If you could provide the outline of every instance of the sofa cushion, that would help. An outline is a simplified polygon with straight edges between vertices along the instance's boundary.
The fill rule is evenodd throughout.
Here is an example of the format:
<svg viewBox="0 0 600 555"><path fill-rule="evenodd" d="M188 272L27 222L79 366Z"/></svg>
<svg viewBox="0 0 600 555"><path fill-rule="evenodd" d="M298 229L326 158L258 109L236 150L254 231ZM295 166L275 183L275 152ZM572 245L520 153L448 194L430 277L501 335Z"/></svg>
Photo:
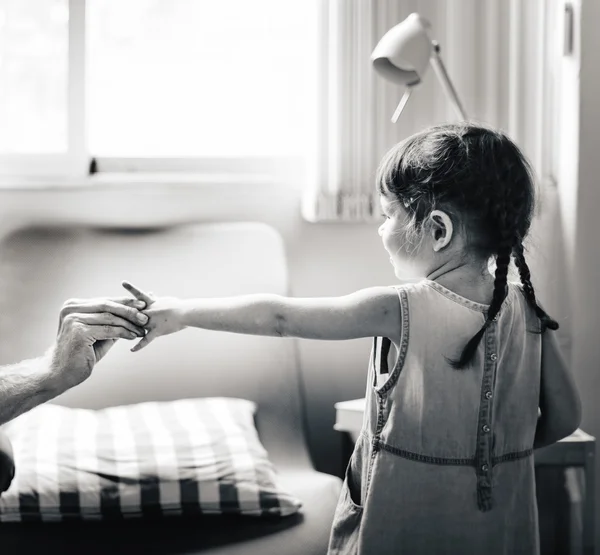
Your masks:
<svg viewBox="0 0 600 555"><path fill-rule="evenodd" d="M271 515L284 516L296 513L301 505L299 500L279 487L277 473L260 441L254 422L256 403L243 399L217 397L159 402L148 402L96 410L72 408L47 403L34 409L2 427L13 444L16 474L8 491L0 496L0 521L73 520L121 519L131 517L220 514L259 516Z"/></svg>

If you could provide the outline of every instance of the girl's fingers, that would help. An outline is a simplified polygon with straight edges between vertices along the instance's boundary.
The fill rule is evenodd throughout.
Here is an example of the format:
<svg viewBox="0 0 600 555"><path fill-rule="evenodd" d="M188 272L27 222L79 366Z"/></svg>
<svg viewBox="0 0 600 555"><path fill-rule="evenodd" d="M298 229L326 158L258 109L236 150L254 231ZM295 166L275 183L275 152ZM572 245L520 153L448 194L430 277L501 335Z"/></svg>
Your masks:
<svg viewBox="0 0 600 555"><path fill-rule="evenodd" d="M139 301L136 299L129 296L117 296L115 297L110 297L94 299L89 299L92 301L100 302L104 300L112 301L112 302L120 304L131 307L144 308L143 306L136 304L144 301Z"/></svg>
<svg viewBox="0 0 600 555"><path fill-rule="evenodd" d="M156 335L153 331L150 331L135 345L131 349L132 352L136 352L142 349L155 339Z"/></svg>
<svg viewBox="0 0 600 555"><path fill-rule="evenodd" d="M138 299L145 302L147 306L148 306L154 302L154 300L151 294L142 291L127 281L123 281L122 286L129 292Z"/></svg>
<svg viewBox="0 0 600 555"><path fill-rule="evenodd" d="M146 304L145 301L125 296L126 297L117 297L108 299L116 303L124 305L128 307L132 307L136 308L140 310L146 308Z"/></svg>

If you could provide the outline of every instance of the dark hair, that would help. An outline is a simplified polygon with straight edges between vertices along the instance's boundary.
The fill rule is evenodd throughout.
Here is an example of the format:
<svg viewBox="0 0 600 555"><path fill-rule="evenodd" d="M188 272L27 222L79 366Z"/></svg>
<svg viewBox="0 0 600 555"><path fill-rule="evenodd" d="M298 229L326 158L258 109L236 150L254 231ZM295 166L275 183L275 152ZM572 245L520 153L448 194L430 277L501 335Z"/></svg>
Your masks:
<svg viewBox="0 0 600 555"><path fill-rule="evenodd" d="M404 204L411 218L407 231L421 235L432 211L438 209L445 211L462 230L465 235L470 253L484 261L496 255L496 266L493 297L483 326L467 344L458 360L447 360L455 368L465 368L472 360L483 335L499 312L507 294L507 276L512 254L519 272L525 298L540 320L541 328L537 333L542 333L548 328L556 330L559 326L537 303L524 253L523 242L530 228L535 202L535 190L533 172L530 164L515 143L503 132L478 124L464 122L431 127L406 139L395 146L385 155L378 170L377 183L380 194Z"/></svg>

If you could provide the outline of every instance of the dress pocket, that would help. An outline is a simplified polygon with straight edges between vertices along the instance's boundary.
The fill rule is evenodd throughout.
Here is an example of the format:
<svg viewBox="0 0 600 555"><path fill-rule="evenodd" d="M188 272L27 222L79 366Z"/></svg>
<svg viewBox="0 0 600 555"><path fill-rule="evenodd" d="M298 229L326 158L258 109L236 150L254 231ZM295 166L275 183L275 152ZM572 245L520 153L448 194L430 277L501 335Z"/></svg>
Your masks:
<svg viewBox="0 0 600 555"><path fill-rule="evenodd" d="M354 453L346 468L344 479L338 503L335 511L327 555L354 555L358 553L358 541L363 507L360 504L360 487L357 488L357 484L352 465L354 458Z"/></svg>
<svg viewBox="0 0 600 555"><path fill-rule="evenodd" d="M356 510L358 511L362 510L361 495L362 490L361 479L361 469L354 465L359 458L356 452L351 458L346 468L345 472L343 488L342 495L340 496L346 495L348 503Z"/></svg>

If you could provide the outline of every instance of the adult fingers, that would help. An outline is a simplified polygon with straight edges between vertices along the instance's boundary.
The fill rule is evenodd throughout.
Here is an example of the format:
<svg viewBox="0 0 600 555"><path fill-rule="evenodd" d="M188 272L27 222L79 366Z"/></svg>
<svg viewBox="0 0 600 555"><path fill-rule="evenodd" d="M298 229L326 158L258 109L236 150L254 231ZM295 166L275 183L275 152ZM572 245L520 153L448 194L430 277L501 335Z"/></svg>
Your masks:
<svg viewBox="0 0 600 555"><path fill-rule="evenodd" d="M132 352L136 352L142 349L151 343L156 337L155 332L151 331L146 334L144 338L143 338L135 345L131 349Z"/></svg>
<svg viewBox="0 0 600 555"><path fill-rule="evenodd" d="M144 301L148 307L154 302L154 297L150 294L144 292L127 281L123 281L122 286L139 300Z"/></svg>
<svg viewBox="0 0 600 555"><path fill-rule="evenodd" d="M146 308L146 303L142 300L136 299L129 296L121 296L119 297L110 297L109 299L120 304L131 307L141 309Z"/></svg>
<svg viewBox="0 0 600 555"><path fill-rule="evenodd" d="M98 341L113 340L121 338L124 339L136 339L138 336L133 332L121 326L99 325L89 325L81 323L77 326L83 335L89 338L93 342Z"/></svg>
<svg viewBox="0 0 600 555"><path fill-rule="evenodd" d="M140 337L144 337L145 333L144 329L138 325L134 325L130 321L108 312L102 313L72 313L65 318L72 323L78 322L90 326L99 326L122 327L126 329Z"/></svg>
<svg viewBox="0 0 600 555"><path fill-rule="evenodd" d="M110 301L127 306L138 308L145 308L145 303L128 295L118 296L87 298L75 298L65 301L64 306L84 306L101 303L105 301ZM143 307L141 303L143 303Z"/></svg>
<svg viewBox="0 0 600 555"><path fill-rule="evenodd" d="M146 322L139 319L140 309L146 308L146 303L129 297L119 297L115 298L81 299L67 301L63 306L60 313L60 321L70 314L97 313L110 313L125 319L137 325L143 324ZM138 305L135 303L144 303Z"/></svg>

